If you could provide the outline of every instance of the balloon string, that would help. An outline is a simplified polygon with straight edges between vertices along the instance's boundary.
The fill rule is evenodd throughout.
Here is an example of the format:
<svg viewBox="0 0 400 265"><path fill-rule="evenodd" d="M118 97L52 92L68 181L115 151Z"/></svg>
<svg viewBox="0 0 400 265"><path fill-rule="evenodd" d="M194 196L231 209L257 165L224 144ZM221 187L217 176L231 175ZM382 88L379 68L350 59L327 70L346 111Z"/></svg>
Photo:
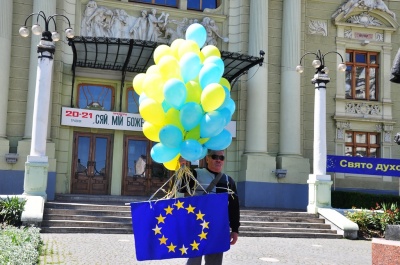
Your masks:
<svg viewBox="0 0 400 265"><path fill-rule="evenodd" d="M161 186L149 199L149 201L153 199L160 191L164 192L164 196L158 199L159 200L164 199L168 199L182 197L181 195L183 192L189 196L194 196L196 190L200 189L201 190L206 191L202 185L198 181L194 176L190 168L185 165L183 165ZM193 187L190 187L191 180L194 185ZM167 184L169 186L167 190L166 188Z"/></svg>

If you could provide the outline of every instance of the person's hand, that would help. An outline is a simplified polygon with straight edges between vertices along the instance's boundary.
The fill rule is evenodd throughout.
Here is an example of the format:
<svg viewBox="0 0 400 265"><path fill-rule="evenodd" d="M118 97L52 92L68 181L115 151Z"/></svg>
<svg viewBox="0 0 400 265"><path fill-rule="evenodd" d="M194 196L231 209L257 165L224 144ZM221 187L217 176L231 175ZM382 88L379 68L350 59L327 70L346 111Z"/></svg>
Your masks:
<svg viewBox="0 0 400 265"><path fill-rule="evenodd" d="M237 241L238 237L238 233L236 232L231 232L230 235L230 245L234 245Z"/></svg>

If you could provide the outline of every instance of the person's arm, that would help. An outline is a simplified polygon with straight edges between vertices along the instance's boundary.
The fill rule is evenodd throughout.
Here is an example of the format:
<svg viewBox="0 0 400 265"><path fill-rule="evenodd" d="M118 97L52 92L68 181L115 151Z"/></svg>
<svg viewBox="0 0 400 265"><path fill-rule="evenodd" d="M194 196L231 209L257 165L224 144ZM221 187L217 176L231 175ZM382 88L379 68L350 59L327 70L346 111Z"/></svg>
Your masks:
<svg viewBox="0 0 400 265"><path fill-rule="evenodd" d="M235 183L231 177L229 177L229 188L234 192L231 194L229 194L229 204L228 208L229 214L229 220L232 233L233 232L238 234L239 233L240 221L240 212L239 199L237 195L237 191Z"/></svg>

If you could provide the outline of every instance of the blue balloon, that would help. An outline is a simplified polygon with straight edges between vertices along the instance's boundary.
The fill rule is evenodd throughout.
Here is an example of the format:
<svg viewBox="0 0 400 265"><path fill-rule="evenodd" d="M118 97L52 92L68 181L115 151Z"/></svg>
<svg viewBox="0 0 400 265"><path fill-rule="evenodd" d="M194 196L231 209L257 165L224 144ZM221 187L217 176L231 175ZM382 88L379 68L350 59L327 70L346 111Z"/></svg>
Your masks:
<svg viewBox="0 0 400 265"><path fill-rule="evenodd" d="M235 103L232 98L228 98L230 99L225 100L223 104L219 107L219 109L226 108L230 111L231 115L233 115L235 111L236 107Z"/></svg>
<svg viewBox="0 0 400 265"><path fill-rule="evenodd" d="M170 104L174 108L179 110L182 107L186 100L187 95L187 91L184 83L180 80L175 78L170 78L165 84L163 89L165 101Z"/></svg>
<svg viewBox="0 0 400 265"><path fill-rule="evenodd" d="M190 139L182 142L180 146L180 153L183 158L189 161L194 161L199 159L203 153L203 148L201 144L197 141L192 139Z"/></svg>
<svg viewBox="0 0 400 265"><path fill-rule="evenodd" d="M213 63L207 63L209 64L204 64L199 73L199 81L202 88L203 89L208 85L212 83L219 83L220 80L222 76L222 74L218 66L219 65L217 65Z"/></svg>
<svg viewBox="0 0 400 265"><path fill-rule="evenodd" d="M152 159L158 163L164 163L169 161L176 157L179 153L180 152L180 148L169 148L162 144L162 143L158 143L154 145L151 150L151 155Z"/></svg>
<svg viewBox="0 0 400 265"><path fill-rule="evenodd" d="M179 148L179 146L183 140L183 134L182 132L177 126L173 125L166 125L160 130L159 135L160 142L167 147L172 148Z"/></svg>
<svg viewBox="0 0 400 265"><path fill-rule="evenodd" d="M187 29L185 35L186 40L191 40L196 42L200 49L204 44L205 44L207 36L207 34L206 30L203 25L202 25L198 23L192 23Z"/></svg>
<svg viewBox="0 0 400 265"><path fill-rule="evenodd" d="M204 115L200 122L200 134L201 138L206 138L213 137L217 135L224 129L225 123L225 119L223 115L220 112L216 111L210 111Z"/></svg>
<svg viewBox="0 0 400 265"><path fill-rule="evenodd" d="M186 52L181 58L179 62L180 67L181 71L181 75L183 79L184 83L186 83L196 78L198 75L202 67L202 64L200 58L196 53L192 52Z"/></svg>
<svg viewBox="0 0 400 265"><path fill-rule="evenodd" d="M209 63L213 63L217 65L220 72L219 74L222 76L224 72L225 67L224 64L223 60L220 57L216 56L211 56L207 58L206 58L203 63L205 65Z"/></svg>
<svg viewBox="0 0 400 265"><path fill-rule="evenodd" d="M223 128L222 132L215 136L210 138L210 139L203 145L209 149L216 150L223 150L225 149L231 144L232 140L232 136L230 132L228 130L224 129Z"/></svg>
<svg viewBox="0 0 400 265"><path fill-rule="evenodd" d="M169 103L164 100L162 103L162 106L165 113L167 113L170 108L172 107Z"/></svg>
<svg viewBox="0 0 400 265"><path fill-rule="evenodd" d="M225 122L225 126L228 125L231 120L232 116L229 109L225 107L226 108L220 108L215 111L218 111L224 118Z"/></svg>
<svg viewBox="0 0 400 265"><path fill-rule="evenodd" d="M180 114L180 121L183 127L186 131L189 131L196 127L200 122L203 116L203 110L201 106L197 103L193 102L189 102L185 104L181 107Z"/></svg>

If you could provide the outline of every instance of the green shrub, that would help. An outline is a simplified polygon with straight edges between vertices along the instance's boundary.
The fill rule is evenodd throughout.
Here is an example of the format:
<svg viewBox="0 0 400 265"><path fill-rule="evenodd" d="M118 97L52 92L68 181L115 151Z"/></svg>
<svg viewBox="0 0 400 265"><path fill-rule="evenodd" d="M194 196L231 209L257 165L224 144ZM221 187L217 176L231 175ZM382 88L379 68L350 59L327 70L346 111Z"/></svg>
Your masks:
<svg viewBox="0 0 400 265"><path fill-rule="evenodd" d="M331 204L333 208L349 209L353 208L364 209L368 209L375 208L377 202L384 204L389 204L395 203L400 205L400 196L391 195L375 194L370 194L358 192L336 191L331 191Z"/></svg>
<svg viewBox="0 0 400 265"><path fill-rule="evenodd" d="M364 238L379 237L383 237L387 225L400 224L400 212L396 202L391 204L385 203L379 204L377 203L375 208L370 210L364 209L351 211L347 211L345 215L348 218L359 226L359 236Z"/></svg>
<svg viewBox="0 0 400 265"><path fill-rule="evenodd" d="M39 228L31 227L23 227L19 228L12 226L7 226L3 225L0 229L0 264L10 264L27 265L38 264L39 260L39 251L43 243L40 237Z"/></svg>
<svg viewBox="0 0 400 265"><path fill-rule="evenodd" d="M26 200L21 200L17 197L8 197L5 199L1 199L0 197L0 223L5 223L9 225L15 226L19 226L22 224L21 221L21 216L25 206Z"/></svg>

